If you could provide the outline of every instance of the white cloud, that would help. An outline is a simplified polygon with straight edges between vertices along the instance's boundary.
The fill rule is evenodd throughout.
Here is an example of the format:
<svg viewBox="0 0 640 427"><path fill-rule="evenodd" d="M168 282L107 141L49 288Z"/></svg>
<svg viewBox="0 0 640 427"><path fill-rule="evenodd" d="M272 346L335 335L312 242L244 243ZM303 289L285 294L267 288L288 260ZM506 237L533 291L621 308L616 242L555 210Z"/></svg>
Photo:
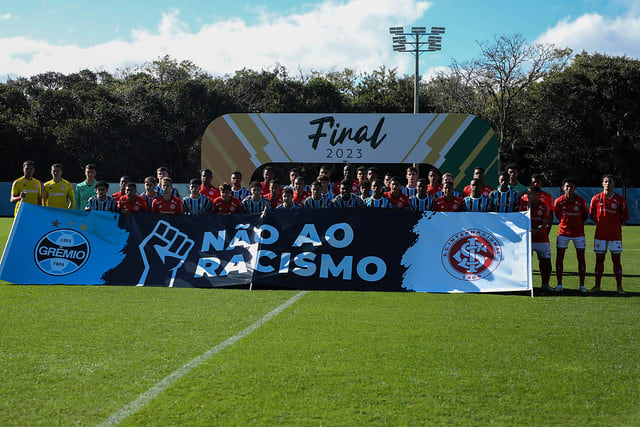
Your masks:
<svg viewBox="0 0 640 427"><path fill-rule="evenodd" d="M263 69L280 63L290 70L324 70L348 68L365 71L376 69L383 64L389 67L398 67L401 72L410 72L410 57L393 52L388 26L415 24L431 6L431 2L415 0L354 0L343 2L327 0L301 12L283 16L276 16L265 11L256 25L250 25L238 18L204 24L197 32L190 31L188 27L179 17L179 11L173 10L165 14L156 31L134 30L131 41L115 40L85 48L70 44L57 44L29 39L21 36L0 39L0 75L14 74L28 76L47 71L70 73L84 68L109 70L150 61L167 54L179 60L188 59L212 74L232 73L242 68Z"/></svg>
<svg viewBox="0 0 640 427"><path fill-rule="evenodd" d="M12 14L10 13L5 13L7 14L0 15L0 20L8 20L12 18Z"/></svg>
<svg viewBox="0 0 640 427"><path fill-rule="evenodd" d="M636 58L640 57L640 16L629 14L614 18L605 17L597 13L583 14L574 20L566 18L557 23L554 27L546 31L537 41L554 44L559 47L569 47L579 54L584 50L591 53L596 52L617 56L625 55Z"/></svg>

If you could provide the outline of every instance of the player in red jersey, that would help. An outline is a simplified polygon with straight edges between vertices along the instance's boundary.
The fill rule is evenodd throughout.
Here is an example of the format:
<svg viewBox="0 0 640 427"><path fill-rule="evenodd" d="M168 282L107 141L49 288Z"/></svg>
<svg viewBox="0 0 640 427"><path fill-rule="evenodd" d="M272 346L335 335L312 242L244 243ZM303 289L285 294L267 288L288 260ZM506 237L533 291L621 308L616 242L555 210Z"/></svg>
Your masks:
<svg viewBox="0 0 640 427"><path fill-rule="evenodd" d="M384 195L390 202L392 207L398 209L409 209L409 197L402 193L401 189L402 185L398 177L393 177L390 181L390 191L385 192Z"/></svg>
<svg viewBox="0 0 640 427"><path fill-rule="evenodd" d="M555 200L554 205L554 211L555 215L560 222L558 228L556 262L555 261L557 282L556 291L562 291L563 262L566 250L570 241L573 241L578 261L579 283L579 292L588 292L584 285L586 273L586 267L585 254L586 242L584 230L584 222L589 216L587 205L585 200L575 194L576 185L574 179L566 177L563 181L563 187L564 194Z"/></svg>
<svg viewBox="0 0 640 427"><path fill-rule="evenodd" d="M136 183L130 182L124 185L125 191L124 195L119 198L117 202L118 203L117 208L120 213L136 213L149 212L147 205L145 200L137 195Z"/></svg>
<svg viewBox="0 0 640 427"><path fill-rule="evenodd" d="M213 203L213 214L229 214L242 213L242 202L234 197L232 195L232 188L231 184L227 183L223 183L220 187L221 196L215 199Z"/></svg>
<svg viewBox="0 0 640 427"><path fill-rule="evenodd" d="M594 245L594 250L596 254L595 275L595 285L591 292L599 292L604 269L604 262L607 249L610 251L618 293L623 295L621 258L622 248L622 226L629 218L628 206L626 200L614 192L614 180L612 175L604 175L602 179L603 192L597 194L591 199L590 210L590 215L596 226Z"/></svg>
<svg viewBox="0 0 640 427"><path fill-rule="evenodd" d="M442 188L443 196L435 200L434 207L434 211L445 212L464 212L464 203L462 199L458 197L454 196L453 183L449 181L445 181Z"/></svg>
<svg viewBox="0 0 640 427"><path fill-rule="evenodd" d="M294 185L293 202L297 204L302 205L304 202L310 195L305 189L305 184L303 176L299 176L295 178Z"/></svg>
<svg viewBox="0 0 640 427"><path fill-rule="evenodd" d="M171 178L166 177L162 179L160 184L162 189L162 194L160 198L155 199L152 203L152 213L171 214L184 214L184 208L182 200L176 196L172 196L173 184Z"/></svg>
<svg viewBox="0 0 640 427"><path fill-rule="evenodd" d="M270 183L273 181L277 182L276 174L274 168L271 166L266 166L263 172L263 177L264 181L260 182L262 191L262 195L266 195L270 193ZM281 199L282 188L279 184L278 187L278 199Z"/></svg>
<svg viewBox="0 0 640 427"><path fill-rule="evenodd" d="M127 176L122 176L119 181L119 184L120 190L110 196L113 198L117 203L121 197L125 195L126 195L126 185L131 181L129 177Z"/></svg>
<svg viewBox="0 0 640 427"><path fill-rule="evenodd" d="M269 201L271 209L275 209L282 201L282 188L274 178L273 180L269 182L268 187L269 191L262 196Z"/></svg>
<svg viewBox="0 0 640 427"><path fill-rule="evenodd" d="M442 186L441 181L442 181L442 177L439 170L435 168L431 168L428 173L428 180L429 182L427 186L427 192L432 199L435 195L435 194L442 190Z"/></svg>
<svg viewBox="0 0 640 427"><path fill-rule="evenodd" d="M348 183L350 188L350 192L353 194L358 194L359 187L359 183L355 178L355 173L354 166L350 164L345 164L343 171L343 179L334 186L334 194L340 194L340 185L344 182Z"/></svg>
<svg viewBox="0 0 640 427"><path fill-rule="evenodd" d="M529 210L530 214L532 239L532 251L537 253L541 278L541 287L543 291L550 291L555 290L549 284L552 271L551 260L551 252L547 229L549 222L551 208L539 199L540 191L539 187L532 185L527 189L527 200L526 204L521 204L521 210Z"/></svg>
<svg viewBox="0 0 640 427"><path fill-rule="evenodd" d="M209 169L204 169L201 173L201 179L200 194L201 194L209 198L212 203L216 198L220 197L220 190L216 187L212 185L212 171Z"/></svg>
<svg viewBox="0 0 640 427"><path fill-rule="evenodd" d="M474 171L473 178L479 180L481 184L481 195L488 198L493 190L493 188L484 183L484 178L485 172L484 168L480 167L475 167ZM464 196L470 196L472 191L470 185L467 185L463 190Z"/></svg>

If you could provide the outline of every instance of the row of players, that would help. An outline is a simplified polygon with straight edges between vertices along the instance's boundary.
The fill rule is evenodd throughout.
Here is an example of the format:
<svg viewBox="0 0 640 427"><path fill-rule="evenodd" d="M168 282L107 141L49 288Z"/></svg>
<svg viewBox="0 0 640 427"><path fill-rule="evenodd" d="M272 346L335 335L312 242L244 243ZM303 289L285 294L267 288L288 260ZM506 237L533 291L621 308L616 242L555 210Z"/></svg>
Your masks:
<svg viewBox="0 0 640 427"><path fill-rule="evenodd" d="M399 178L386 176L384 181L378 179L376 168L359 168L356 173L363 178L360 182L354 176L353 165L345 165L343 180L334 185L329 182L328 167L322 167L316 181L308 187L297 169L290 170L290 185L283 187L276 183L274 170L270 167L264 168L264 182L252 182L249 191L242 187L242 173L234 172L231 176L232 184L225 183L218 189L211 184L212 174L210 170L203 170L200 179L190 180L190 195L181 200L168 175L168 169L163 167L157 169L158 180L152 176L145 179L145 192L139 196L135 185L124 175L120 181L120 191L108 196L108 183L95 181L95 165L88 165L85 169L86 181L78 185L74 194L68 181L62 179L62 165L54 164L51 171L53 179L45 184L41 196L38 182L33 178L34 166L32 162L24 162L24 176L13 183L11 202L43 203L47 206L72 208L76 199L81 203L86 200L85 209L116 211L124 213L149 212L196 215L215 213L259 213L267 209L347 207L409 208L417 212L431 211L511 212L530 209L532 226L532 247L538 256L543 290L562 290L563 260L569 241L573 241L577 253L581 293L586 291L584 284L586 274L584 221L590 216L596 224L594 248L596 259L594 292L600 289L606 251L611 253L618 292L623 293L620 255L622 251L621 225L630 218L625 199L613 192L614 184L612 175L605 175L602 180L603 192L593 197L588 208L585 200L575 194L576 183L571 179L565 179L562 187L565 194L554 201L549 194L541 190L543 182L541 175L532 175L532 185L527 188L517 182L517 169L511 165L499 177L499 187L495 190L484 183L484 170L478 166L474 171L474 177L463 192L466 197L462 198L453 189L454 176L445 172L441 179L438 169L429 170L429 181L417 178L417 170L412 167L407 168L407 185L403 187ZM558 285L553 289L549 284L551 273L551 252L548 238L554 213L560 222L557 241L556 274ZM521 196L517 186L526 188Z"/></svg>

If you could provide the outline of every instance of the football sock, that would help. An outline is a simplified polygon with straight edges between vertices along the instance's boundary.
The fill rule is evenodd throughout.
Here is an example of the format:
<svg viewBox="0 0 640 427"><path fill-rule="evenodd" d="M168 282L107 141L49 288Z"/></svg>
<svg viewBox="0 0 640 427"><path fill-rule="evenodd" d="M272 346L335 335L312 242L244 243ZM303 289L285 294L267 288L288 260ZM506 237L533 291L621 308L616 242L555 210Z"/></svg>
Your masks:
<svg viewBox="0 0 640 427"><path fill-rule="evenodd" d="M616 280L616 284L618 288L622 287L622 273L621 258L621 254L611 254L611 256L613 264L614 275Z"/></svg>
<svg viewBox="0 0 640 427"><path fill-rule="evenodd" d="M563 262L566 249L564 248L557 248L557 251L555 265L556 270L557 284L561 286L562 284L563 266Z"/></svg>
<svg viewBox="0 0 640 427"><path fill-rule="evenodd" d="M586 274L586 266L585 253L585 249L577 249L576 252L577 254L578 264L579 280L580 286L584 286Z"/></svg>
<svg viewBox="0 0 640 427"><path fill-rule="evenodd" d="M550 258L543 258L539 260L539 266L541 277L542 285L548 285L549 283L552 271L551 260Z"/></svg>
<svg viewBox="0 0 640 427"><path fill-rule="evenodd" d="M596 257L595 272L594 270L595 276L595 286L599 287L601 285L602 275L603 277L604 265L605 255L603 254L597 254Z"/></svg>

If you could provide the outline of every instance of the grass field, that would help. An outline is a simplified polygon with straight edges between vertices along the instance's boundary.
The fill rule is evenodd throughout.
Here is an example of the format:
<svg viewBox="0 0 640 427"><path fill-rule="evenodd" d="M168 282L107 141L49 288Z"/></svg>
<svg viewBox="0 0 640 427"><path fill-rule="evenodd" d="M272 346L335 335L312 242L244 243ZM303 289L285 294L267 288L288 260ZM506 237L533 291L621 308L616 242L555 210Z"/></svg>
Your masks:
<svg viewBox="0 0 640 427"><path fill-rule="evenodd" d="M611 273L603 279L603 294L582 296L577 293L576 261L571 249L565 260L565 286L570 292L533 299L525 295L418 294L365 292L310 292L251 333L200 364L121 422L125 425L150 424L293 424L297 425L372 424L593 424L636 425L640 424L640 227L625 227L623 263L627 296L618 298ZM0 425L100 424L183 365L254 323L299 292L293 291L266 291L64 286L17 286L0 283ZM0 245L4 245L11 220L0 218ZM593 255L588 250L588 269L593 269ZM594 227L586 228L590 242ZM612 272L609 259L605 271Z"/></svg>

